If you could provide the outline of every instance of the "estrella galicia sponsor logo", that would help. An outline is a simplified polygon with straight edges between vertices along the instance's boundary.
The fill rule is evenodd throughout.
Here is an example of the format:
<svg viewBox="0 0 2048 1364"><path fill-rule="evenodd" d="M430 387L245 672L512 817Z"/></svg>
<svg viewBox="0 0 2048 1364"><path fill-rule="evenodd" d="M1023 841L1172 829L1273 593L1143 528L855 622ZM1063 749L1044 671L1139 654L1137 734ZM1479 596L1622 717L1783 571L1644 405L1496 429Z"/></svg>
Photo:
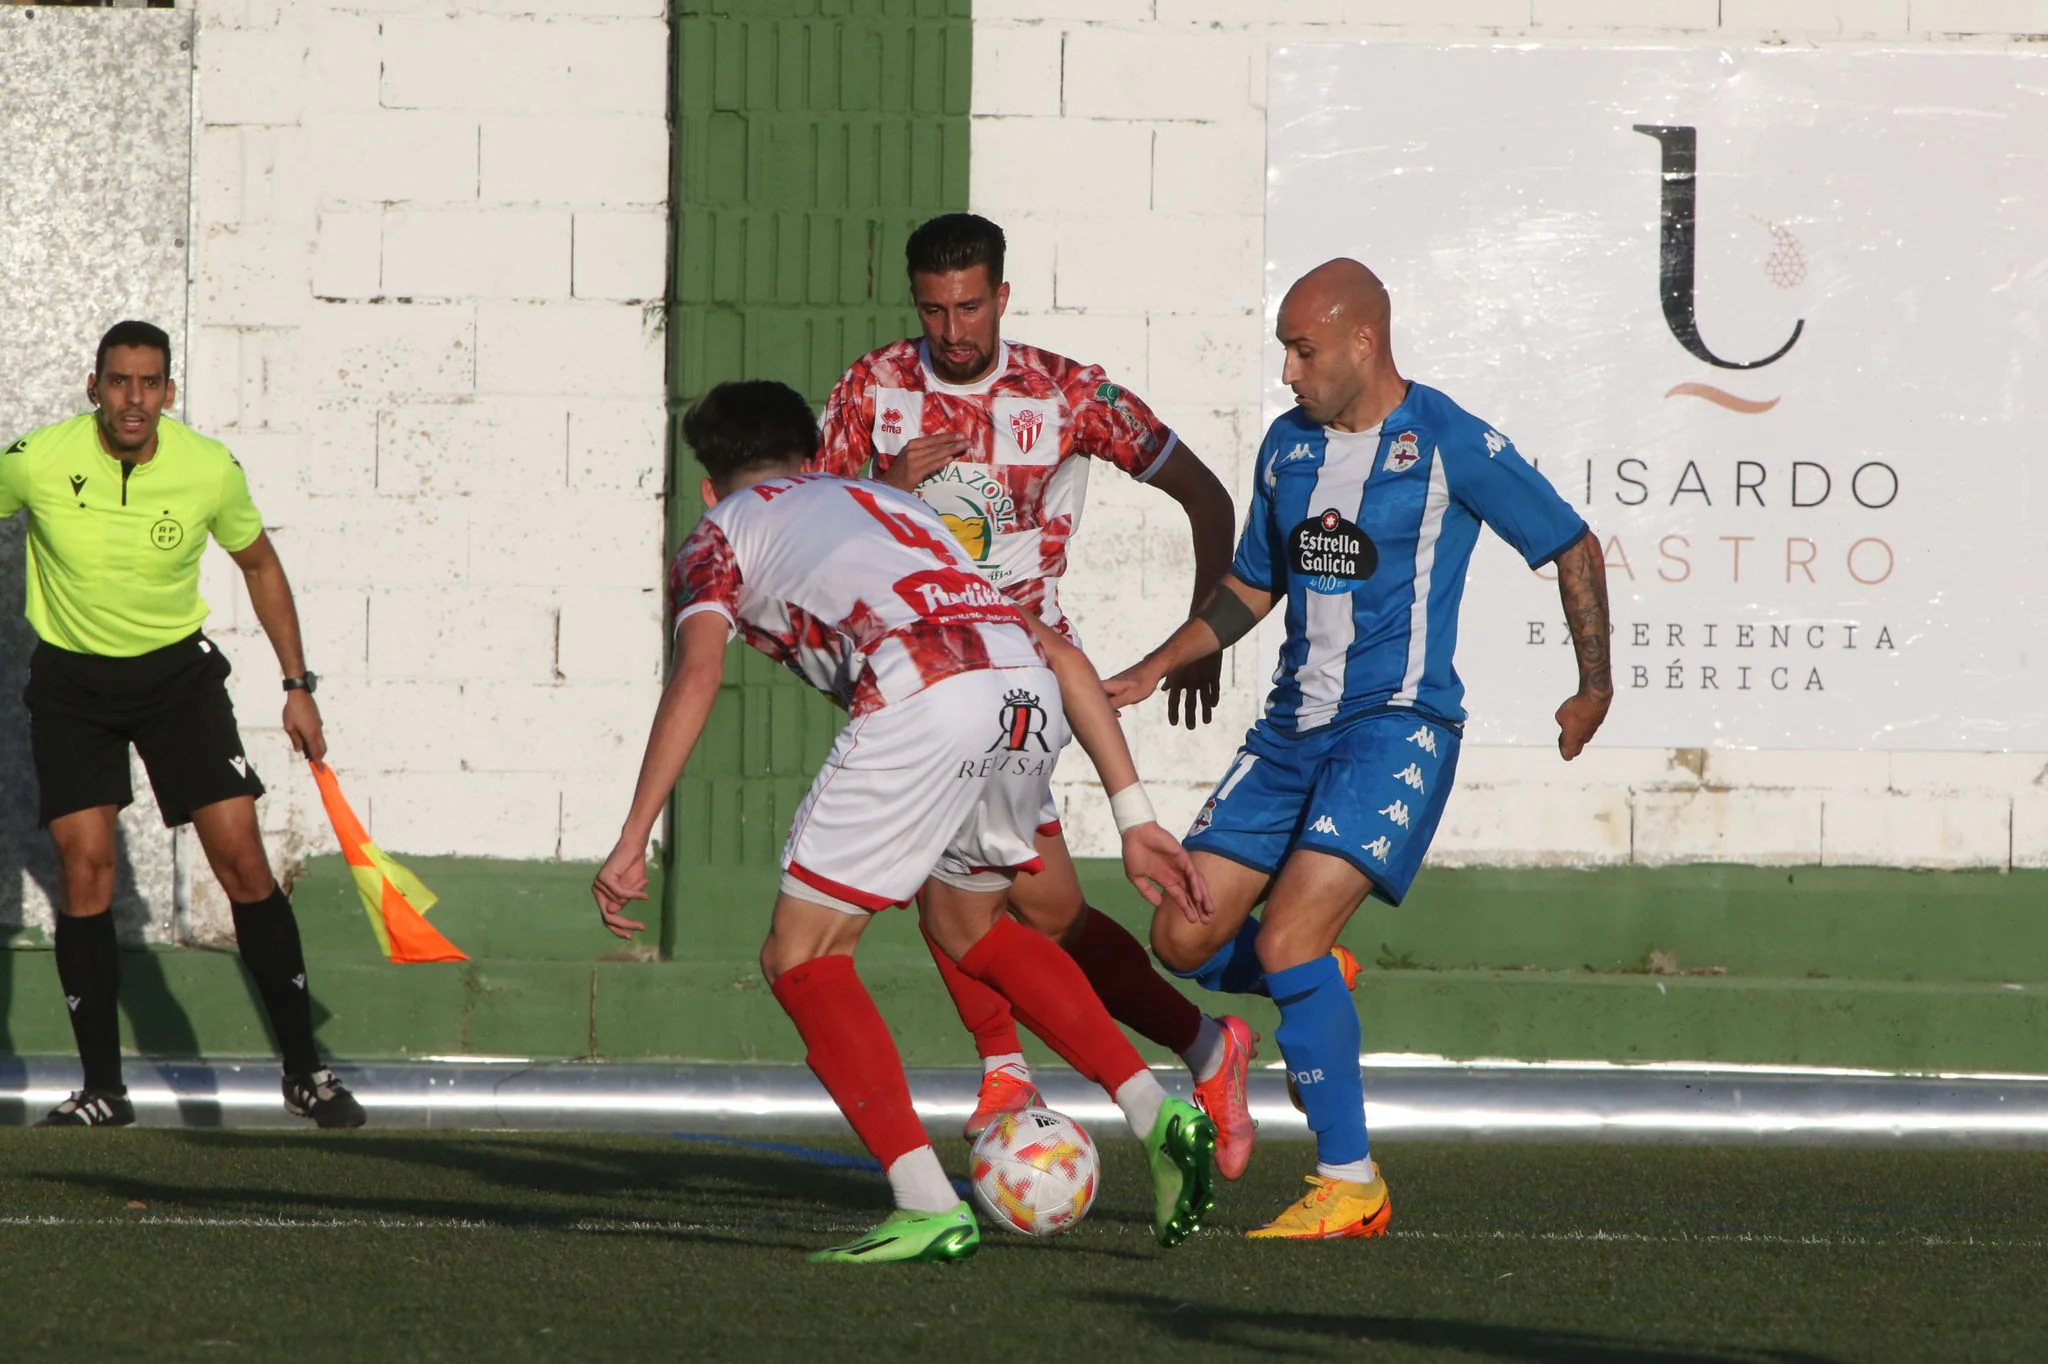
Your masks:
<svg viewBox="0 0 2048 1364"><path fill-rule="evenodd" d="M1050 752L1044 733L1047 717L1039 696L1026 690L1018 689L1007 693L999 717L1002 732L986 751L993 751L1000 747L1012 752L1026 751L1034 742L1039 752Z"/></svg>
<svg viewBox="0 0 2048 1364"><path fill-rule="evenodd" d="M1357 583L1369 579L1377 569L1378 555L1376 546L1360 527L1343 518L1333 507L1296 525L1287 537L1292 571L1302 577L1310 590L1324 595L1338 595L1352 591Z"/></svg>

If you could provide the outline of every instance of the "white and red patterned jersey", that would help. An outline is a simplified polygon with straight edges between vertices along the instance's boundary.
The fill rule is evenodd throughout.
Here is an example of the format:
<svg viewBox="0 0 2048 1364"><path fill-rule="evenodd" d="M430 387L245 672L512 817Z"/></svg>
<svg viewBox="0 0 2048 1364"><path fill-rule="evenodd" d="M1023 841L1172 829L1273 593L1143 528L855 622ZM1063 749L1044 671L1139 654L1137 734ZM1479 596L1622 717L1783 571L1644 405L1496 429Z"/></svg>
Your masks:
<svg viewBox="0 0 2048 1364"><path fill-rule="evenodd" d="M876 477L885 471L906 442L921 435L956 434L967 440L966 452L917 488L992 582L1051 626L1073 636L1058 604L1058 586L1084 505L1090 456L1108 461L1142 482L1157 474L1177 444L1175 435L1139 398L1109 381L1103 370L1028 346L1004 342L990 376L975 385L949 385L932 371L924 342L909 338L871 352L853 364L827 400L816 469L853 478L872 460Z"/></svg>
<svg viewBox="0 0 2048 1364"><path fill-rule="evenodd" d="M911 696L945 677L982 669L1045 666L1045 659L1018 608L977 572L936 514L915 498L872 482L807 473L739 488L707 511L678 553L668 579L672 627L698 612L716 611L758 649L858 715Z"/></svg>

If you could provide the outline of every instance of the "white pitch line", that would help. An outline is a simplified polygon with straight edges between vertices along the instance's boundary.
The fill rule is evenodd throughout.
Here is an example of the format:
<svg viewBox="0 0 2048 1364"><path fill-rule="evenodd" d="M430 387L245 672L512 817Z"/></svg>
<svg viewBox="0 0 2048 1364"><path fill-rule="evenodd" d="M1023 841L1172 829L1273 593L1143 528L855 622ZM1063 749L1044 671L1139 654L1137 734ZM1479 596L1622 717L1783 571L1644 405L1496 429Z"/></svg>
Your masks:
<svg viewBox="0 0 2048 1364"><path fill-rule="evenodd" d="M1389 1239L1470 1243L1607 1243L1657 1245L1738 1245L1840 1247L1845 1248L1915 1246L1943 1248L2048 1248L2048 1239L1995 1239L1924 1234L1888 1237L1811 1234L1800 1235L1746 1232L1692 1233L1640 1233L1597 1230L1579 1231L1523 1232L1503 1230L1476 1231L1401 1230L1387 1233Z"/></svg>
<svg viewBox="0 0 2048 1364"><path fill-rule="evenodd" d="M712 1224L666 1220L580 1218L570 1222L552 1223L543 1217L526 1220L390 1216L360 1217L301 1217L246 1215L137 1214L83 1217L52 1214L0 1214L0 1227L63 1227L134 1226L213 1229L308 1230L394 1229L399 1230L566 1230L582 1232L666 1233L711 1230L741 1230L737 1225L723 1229Z"/></svg>

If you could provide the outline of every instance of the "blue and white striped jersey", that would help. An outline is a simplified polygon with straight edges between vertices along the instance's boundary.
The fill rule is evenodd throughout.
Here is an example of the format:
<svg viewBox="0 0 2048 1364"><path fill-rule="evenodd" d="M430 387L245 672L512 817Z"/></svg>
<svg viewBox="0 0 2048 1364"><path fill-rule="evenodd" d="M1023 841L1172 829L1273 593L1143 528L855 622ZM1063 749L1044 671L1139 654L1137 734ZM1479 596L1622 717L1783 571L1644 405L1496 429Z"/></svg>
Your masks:
<svg viewBox="0 0 2048 1364"><path fill-rule="evenodd" d="M1285 598L1286 633L1267 706L1267 721L1282 731L1306 731L1363 713L1410 707L1456 725L1464 720L1463 687L1452 662L1465 574L1482 522L1493 527L1534 569L1575 544L1588 528L1545 478L1519 456L1507 440L1438 391L1418 383L1376 430L1349 434L1316 426L1296 408L1272 423L1260 450L1251 509L1231 570L1242 582Z"/></svg>

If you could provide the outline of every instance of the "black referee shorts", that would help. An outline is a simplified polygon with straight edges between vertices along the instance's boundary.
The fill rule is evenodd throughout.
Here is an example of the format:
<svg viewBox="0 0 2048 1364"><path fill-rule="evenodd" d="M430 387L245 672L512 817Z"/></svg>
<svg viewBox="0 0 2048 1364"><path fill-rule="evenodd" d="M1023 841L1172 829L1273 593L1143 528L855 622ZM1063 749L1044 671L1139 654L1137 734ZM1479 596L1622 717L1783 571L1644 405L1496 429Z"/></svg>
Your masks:
<svg viewBox="0 0 2048 1364"><path fill-rule="evenodd" d="M131 743L142 757L166 827L188 823L197 808L238 796L261 796L265 789L245 755L224 681L232 671L227 659L203 634L196 633L177 643L133 658L78 654L41 641L33 653L23 699L29 710L33 759L39 784L39 822L44 826L64 815L99 806L126 807L133 799L127 750Z"/></svg>

